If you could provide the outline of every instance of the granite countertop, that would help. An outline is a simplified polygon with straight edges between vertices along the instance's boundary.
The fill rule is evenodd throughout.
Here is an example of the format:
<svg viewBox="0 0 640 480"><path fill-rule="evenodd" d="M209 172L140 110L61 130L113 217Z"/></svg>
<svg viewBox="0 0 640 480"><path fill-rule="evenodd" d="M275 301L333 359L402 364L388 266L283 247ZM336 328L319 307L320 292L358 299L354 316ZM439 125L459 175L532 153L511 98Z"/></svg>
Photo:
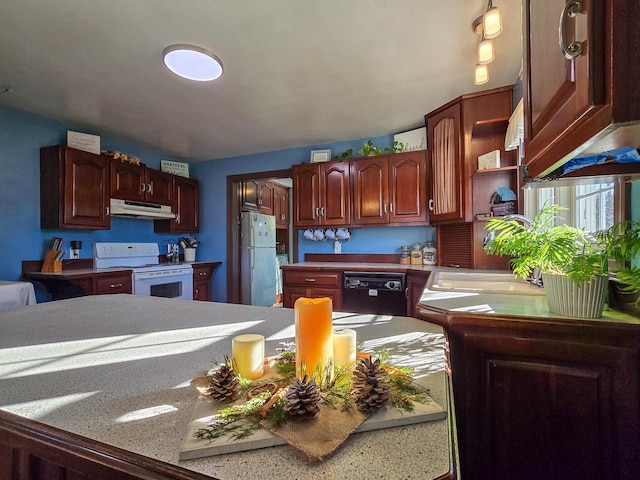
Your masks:
<svg viewBox="0 0 640 480"><path fill-rule="evenodd" d="M371 272L375 271L384 272L429 272L437 267L426 265L411 265L392 263L368 263L346 262L335 262L300 262L282 266L281 268L289 270L300 269L322 269L331 270L354 271L367 271Z"/></svg>
<svg viewBox="0 0 640 480"><path fill-rule="evenodd" d="M93 268L76 268L63 270L59 272L41 272L37 271L24 273L26 277L39 278L49 278L83 276L105 273L130 272L132 271L132 267L121 267L97 268L91 267ZM223 262L217 261L202 261L189 262L182 262L172 265L181 265L187 267L206 264L220 264Z"/></svg>
<svg viewBox="0 0 640 480"><path fill-rule="evenodd" d="M293 309L258 307L125 295L105 295L84 297L29 306L5 312L0 319L0 408L103 442L224 480L252 478L342 479L361 478L364 472L382 478L434 478L446 472L449 467L447 421L441 420L351 435L339 449L322 463L309 464L303 454L288 445L179 462L178 456L198 395L189 381L209 369L213 359L221 360L231 349L231 338L240 333L260 333L266 336L266 355L273 355L280 342L292 340L295 334ZM334 325L356 329L359 344L376 351L389 347L394 364L414 366L417 380L430 388L434 401L446 408L443 330L438 326L412 318L334 313Z"/></svg>
<svg viewBox="0 0 640 480"><path fill-rule="evenodd" d="M418 303L418 311L426 315L433 314L447 315L452 318L464 318L469 317L494 319L499 317L514 319L522 318L557 321L601 323L640 324L640 318L629 314L606 308L601 319L577 319L549 313L545 295L472 293L471 292L435 290L431 287L436 276L432 275L429 280ZM433 272L444 271L466 271L462 269L453 270L446 267L433 268ZM477 273L482 272L493 273L489 270L466 270L470 273Z"/></svg>

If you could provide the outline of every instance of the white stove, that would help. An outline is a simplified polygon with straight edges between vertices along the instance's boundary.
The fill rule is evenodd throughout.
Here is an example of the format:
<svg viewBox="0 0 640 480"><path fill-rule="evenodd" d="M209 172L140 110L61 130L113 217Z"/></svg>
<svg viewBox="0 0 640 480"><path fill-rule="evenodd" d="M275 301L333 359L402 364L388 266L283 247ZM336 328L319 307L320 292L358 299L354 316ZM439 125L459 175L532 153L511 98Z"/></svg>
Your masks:
<svg viewBox="0 0 640 480"><path fill-rule="evenodd" d="M109 243L94 243L94 269L127 268L133 270L132 282L134 295L158 296L163 297L193 300L193 272L191 264L182 264L160 263L159 258L159 248L157 243Z"/></svg>

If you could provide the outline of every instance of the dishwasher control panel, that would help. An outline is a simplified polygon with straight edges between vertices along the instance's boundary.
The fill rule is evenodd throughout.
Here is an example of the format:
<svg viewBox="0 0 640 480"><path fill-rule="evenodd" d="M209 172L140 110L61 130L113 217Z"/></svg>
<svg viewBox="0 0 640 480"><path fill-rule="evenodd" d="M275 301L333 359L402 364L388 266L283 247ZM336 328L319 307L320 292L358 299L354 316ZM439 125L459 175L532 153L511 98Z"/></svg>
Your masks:
<svg viewBox="0 0 640 480"><path fill-rule="evenodd" d="M350 272L344 272L344 289L351 289L386 290L393 291L404 291L405 283L405 274L387 273Z"/></svg>

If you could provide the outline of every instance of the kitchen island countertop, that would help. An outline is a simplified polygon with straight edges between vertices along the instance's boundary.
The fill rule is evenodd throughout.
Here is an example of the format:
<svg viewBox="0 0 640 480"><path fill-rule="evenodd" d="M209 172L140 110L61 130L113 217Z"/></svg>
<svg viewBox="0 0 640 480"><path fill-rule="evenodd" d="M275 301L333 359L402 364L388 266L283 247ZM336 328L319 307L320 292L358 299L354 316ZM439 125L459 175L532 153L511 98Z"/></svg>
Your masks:
<svg viewBox="0 0 640 480"><path fill-rule="evenodd" d="M273 355L280 342L291 341L294 336L293 310L123 295L99 295L34 305L6 312L0 320L0 408L80 435L222 479L322 478L327 479L360 478L364 475L389 479L435 478L448 470L447 421L441 420L351 435L341 447L322 463L309 464L301 453L288 445L179 462L178 454L198 396L189 381L210 368L212 359L220 360L231 351L231 338L240 333L262 333L266 339L266 355ZM446 403L442 328L413 318L334 313L334 325L356 329L359 343L375 351L389 347L394 364L415 366L417 379L431 390L433 399L443 407Z"/></svg>

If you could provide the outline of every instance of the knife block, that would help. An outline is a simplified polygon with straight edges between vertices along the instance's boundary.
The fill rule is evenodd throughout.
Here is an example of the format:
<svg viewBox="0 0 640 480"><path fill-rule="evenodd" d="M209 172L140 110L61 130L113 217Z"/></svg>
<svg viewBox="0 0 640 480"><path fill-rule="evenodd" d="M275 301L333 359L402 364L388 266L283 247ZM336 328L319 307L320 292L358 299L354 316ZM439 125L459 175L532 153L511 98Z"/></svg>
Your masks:
<svg viewBox="0 0 640 480"><path fill-rule="evenodd" d="M45 257L41 268L41 272L62 272L62 261L56 261L55 258L59 255L60 251L52 250L48 250L45 255Z"/></svg>

